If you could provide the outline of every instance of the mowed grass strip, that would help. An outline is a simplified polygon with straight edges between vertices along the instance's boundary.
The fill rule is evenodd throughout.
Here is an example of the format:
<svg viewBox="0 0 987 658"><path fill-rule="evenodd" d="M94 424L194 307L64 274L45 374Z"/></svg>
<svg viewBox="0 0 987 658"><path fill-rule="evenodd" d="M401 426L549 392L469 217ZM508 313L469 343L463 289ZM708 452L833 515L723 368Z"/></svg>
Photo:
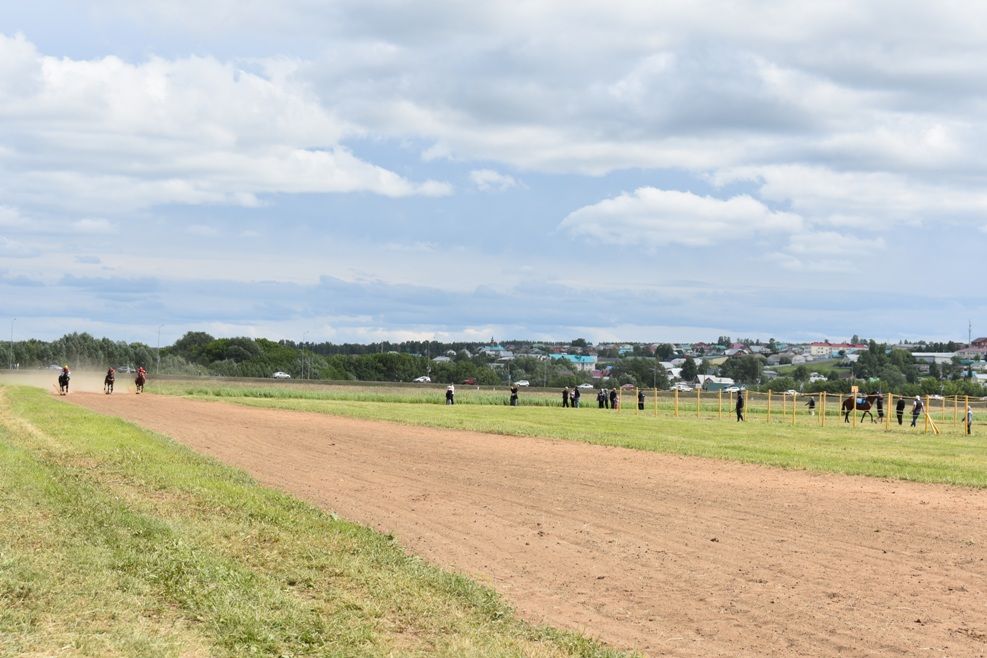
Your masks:
<svg viewBox="0 0 987 658"><path fill-rule="evenodd" d="M884 426L864 422L853 429L831 414L825 427L818 426L816 417L802 417L794 427L788 421L768 423L757 414L745 423L736 423L728 407L720 420L714 410L706 409L702 418L696 418L693 409L683 405L679 418L664 411L656 417L649 411L623 410L619 413L590 406L573 409L537 406L510 407L475 404L443 406L333 398L333 391L323 391L320 398L258 397L220 386L213 389L202 387L190 397L225 400L249 406L313 412L407 424L519 436L555 438L666 453L739 461L778 467L987 488L987 436L961 434L957 429L939 436L906 427L885 431ZM776 420L784 417L776 411Z"/></svg>
<svg viewBox="0 0 987 658"><path fill-rule="evenodd" d="M579 635L521 623L493 591L404 554L391 538L328 515L276 491L259 487L245 474L199 456L168 439L63 403L36 389L0 387L0 655L165 656L624 656Z"/></svg>

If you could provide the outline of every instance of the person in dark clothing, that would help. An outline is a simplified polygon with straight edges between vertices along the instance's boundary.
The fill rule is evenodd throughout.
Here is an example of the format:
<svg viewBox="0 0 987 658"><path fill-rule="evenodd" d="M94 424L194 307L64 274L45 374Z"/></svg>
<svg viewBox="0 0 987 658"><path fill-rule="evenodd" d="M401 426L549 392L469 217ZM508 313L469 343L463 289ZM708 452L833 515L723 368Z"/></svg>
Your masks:
<svg viewBox="0 0 987 658"><path fill-rule="evenodd" d="M737 397L735 408L737 418L737 422L741 422L745 421L744 414L744 409L745 403L744 398L742 392L738 392Z"/></svg>
<svg viewBox="0 0 987 658"><path fill-rule="evenodd" d="M513 384L510 389L510 406L518 406L518 386L515 384Z"/></svg>
<svg viewBox="0 0 987 658"><path fill-rule="evenodd" d="M877 413L877 421L882 422L884 418L884 406L883 408L884 401L883 394L877 393L875 401Z"/></svg>
<svg viewBox="0 0 987 658"><path fill-rule="evenodd" d="M967 435L972 434L972 430L973 414L971 406L967 406L966 417L966 431Z"/></svg>
<svg viewBox="0 0 987 658"><path fill-rule="evenodd" d="M618 393L616 387L610 389L609 398L610 404L610 408L616 410L618 407Z"/></svg>
<svg viewBox="0 0 987 658"><path fill-rule="evenodd" d="M447 405L454 405L454 393L455 393L453 385L449 385L446 390L445 397Z"/></svg>
<svg viewBox="0 0 987 658"><path fill-rule="evenodd" d="M597 396L598 405L600 409L605 409L607 401L607 397L605 389L600 389Z"/></svg>
<svg viewBox="0 0 987 658"><path fill-rule="evenodd" d="M814 416L815 412L816 402L814 397L809 397L808 401L806 402L810 415Z"/></svg>
<svg viewBox="0 0 987 658"><path fill-rule="evenodd" d="M567 409L570 405L569 400L569 391L568 387L564 387L562 391L562 406Z"/></svg>
<svg viewBox="0 0 987 658"><path fill-rule="evenodd" d="M643 390L638 390L638 410L643 412L645 403L645 396Z"/></svg>
<svg viewBox="0 0 987 658"><path fill-rule="evenodd" d="M924 404L922 401L920 396L915 396L913 404L912 415L912 419L911 426L916 427L918 418L924 410Z"/></svg>
<svg viewBox="0 0 987 658"><path fill-rule="evenodd" d="M902 396L898 401L895 408L896 412L897 421L899 425L903 425L903 417L906 405L906 402Z"/></svg>
<svg viewBox="0 0 987 658"><path fill-rule="evenodd" d="M580 403L581 393L578 387L574 387L572 390L572 408L578 408Z"/></svg>

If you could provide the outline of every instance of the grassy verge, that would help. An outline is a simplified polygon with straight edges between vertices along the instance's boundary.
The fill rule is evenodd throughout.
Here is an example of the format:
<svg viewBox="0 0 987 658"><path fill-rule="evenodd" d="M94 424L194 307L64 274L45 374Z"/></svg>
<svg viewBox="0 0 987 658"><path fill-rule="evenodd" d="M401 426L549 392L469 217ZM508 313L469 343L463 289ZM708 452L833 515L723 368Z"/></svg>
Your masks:
<svg viewBox="0 0 987 658"><path fill-rule="evenodd" d="M404 554L391 538L335 518L280 493L260 487L242 473L203 458L164 438L59 402L39 390L0 388L0 655L173 656L622 656L580 636L521 623L493 592L459 576L448 574Z"/></svg>
<svg viewBox="0 0 987 658"><path fill-rule="evenodd" d="M254 397L249 389L240 390L224 388L193 390L176 386L171 392L206 399L220 397L236 403L252 406L324 413L374 420L511 435L557 438L660 452L740 461L779 467L979 487L987 487L987 441L981 436L965 436L955 426L939 437L906 427L885 432L883 426L864 423L852 429L831 415L826 427L819 427L816 418L802 417L795 427L776 409L771 423L760 410L747 423L734 423L728 407L720 420L714 408L704 407L700 418L683 402L681 416L673 417L665 409L656 418L649 409L647 413L602 411L590 406L571 411L541 406L503 407L475 404L460 404L450 407L392 401L367 401L323 391L307 397Z"/></svg>

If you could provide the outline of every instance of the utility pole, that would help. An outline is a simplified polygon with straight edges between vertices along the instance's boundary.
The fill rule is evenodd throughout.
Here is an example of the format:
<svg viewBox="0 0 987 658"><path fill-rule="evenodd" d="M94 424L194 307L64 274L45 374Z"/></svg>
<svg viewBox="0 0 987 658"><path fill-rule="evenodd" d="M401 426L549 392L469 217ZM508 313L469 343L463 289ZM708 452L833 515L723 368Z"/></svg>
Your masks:
<svg viewBox="0 0 987 658"><path fill-rule="evenodd" d="M160 375L160 340L161 330L164 325L158 325L157 336L156 361L156 375Z"/></svg>

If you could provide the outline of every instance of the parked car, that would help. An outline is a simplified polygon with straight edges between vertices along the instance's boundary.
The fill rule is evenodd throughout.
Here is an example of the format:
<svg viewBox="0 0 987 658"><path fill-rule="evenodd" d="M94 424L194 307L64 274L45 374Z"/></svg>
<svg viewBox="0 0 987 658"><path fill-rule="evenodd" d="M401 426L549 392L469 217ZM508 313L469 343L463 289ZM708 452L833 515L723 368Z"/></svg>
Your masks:
<svg viewBox="0 0 987 658"><path fill-rule="evenodd" d="M523 386L525 387L530 385L528 380L519 380L515 382L516 387L517 386Z"/></svg>
<svg viewBox="0 0 987 658"><path fill-rule="evenodd" d="M587 383L583 383L578 385L577 388L584 389L593 389L595 385Z"/></svg>
<svg viewBox="0 0 987 658"><path fill-rule="evenodd" d="M131 373L136 372L135 369L131 368L128 366L120 366L115 369L117 373Z"/></svg>
<svg viewBox="0 0 987 658"><path fill-rule="evenodd" d="M285 372L281 371L276 371L278 372L273 373L272 377L278 379L290 379L291 375Z"/></svg>
<svg viewBox="0 0 987 658"><path fill-rule="evenodd" d="M692 390L692 387L686 384L682 383L677 383L671 387L671 390L677 390L681 392L687 392Z"/></svg>
<svg viewBox="0 0 987 658"><path fill-rule="evenodd" d="M414 379L413 382L418 383L430 383L431 381L430 377L428 376L421 376Z"/></svg>
<svg viewBox="0 0 987 658"><path fill-rule="evenodd" d="M784 392L785 396L786 395L794 396L799 394L797 391L793 389L789 389Z"/></svg>
<svg viewBox="0 0 987 658"><path fill-rule="evenodd" d="M731 386L724 389L723 388L724 392L733 393L739 392L741 390L740 387L735 386Z"/></svg>
<svg viewBox="0 0 987 658"><path fill-rule="evenodd" d="M477 383L476 382L475 378L471 377L469 377L462 381L462 384L467 385L474 385Z"/></svg>

